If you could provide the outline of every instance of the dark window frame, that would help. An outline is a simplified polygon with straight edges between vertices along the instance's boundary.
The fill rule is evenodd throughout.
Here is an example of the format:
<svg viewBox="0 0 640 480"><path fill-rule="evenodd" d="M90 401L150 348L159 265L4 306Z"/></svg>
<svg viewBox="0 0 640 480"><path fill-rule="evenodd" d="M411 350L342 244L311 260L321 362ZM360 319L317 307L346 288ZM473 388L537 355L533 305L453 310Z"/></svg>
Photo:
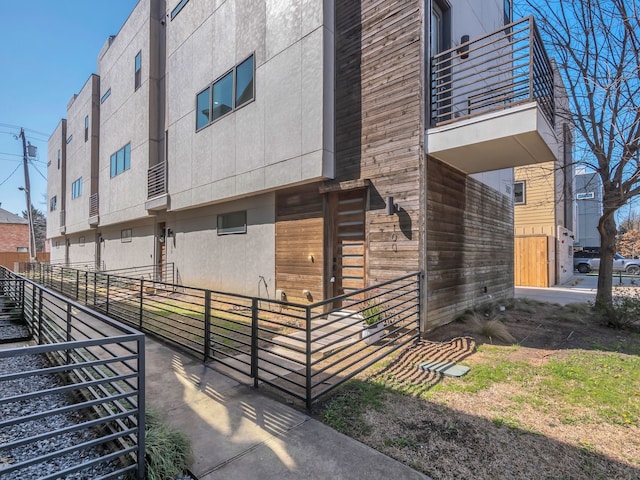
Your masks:
<svg viewBox="0 0 640 480"><path fill-rule="evenodd" d="M247 210L241 210L239 211L229 212L217 215L217 235L220 236L226 235L245 234L247 233ZM239 218L236 217L241 217L240 222L238 222ZM224 223L230 223L227 225Z"/></svg>
<svg viewBox="0 0 640 480"><path fill-rule="evenodd" d="M130 142L119 149L110 156L110 178L113 178L123 173L131 168L131 151ZM122 157L118 157L121 153ZM119 166L120 160L122 160Z"/></svg>
<svg viewBox="0 0 640 480"><path fill-rule="evenodd" d="M86 142L88 141L89 133L89 117L87 114L85 117L84 140Z"/></svg>
<svg viewBox="0 0 640 480"><path fill-rule="evenodd" d="M52 212L56 210L57 210L57 195L55 195L50 198L50 210L48 211Z"/></svg>
<svg viewBox="0 0 640 480"><path fill-rule="evenodd" d="M196 132L201 130L234 112L239 109L251 103L255 100L255 75L256 71L255 58L255 51L243 60L220 76L196 94L195 104L196 118ZM218 116L214 117L215 112L213 106L215 92L214 87L226 79L231 73L231 82L232 86L231 97L232 104L231 109ZM252 74L250 82L252 87L251 92L251 97L243 99L239 105L237 102L237 82L238 76L237 74L238 68L245 64L250 60L252 61ZM206 122L200 122L199 113L199 97L206 92L208 92L208 109Z"/></svg>
<svg viewBox="0 0 640 480"><path fill-rule="evenodd" d="M132 228L121 229L121 243L128 243L132 242Z"/></svg>
<svg viewBox="0 0 640 480"><path fill-rule="evenodd" d="M513 185L513 195L514 205L525 205L526 203L526 181L515 181ZM522 185L521 195L523 200L519 201L518 201L516 197L517 193L517 189L516 186L518 185Z"/></svg>
<svg viewBox="0 0 640 480"><path fill-rule="evenodd" d="M141 49L136 55L134 59L134 91L136 91L140 88L141 84Z"/></svg>
<svg viewBox="0 0 640 480"><path fill-rule="evenodd" d="M72 182L71 195L71 199L75 199L81 197L82 195L82 176Z"/></svg>

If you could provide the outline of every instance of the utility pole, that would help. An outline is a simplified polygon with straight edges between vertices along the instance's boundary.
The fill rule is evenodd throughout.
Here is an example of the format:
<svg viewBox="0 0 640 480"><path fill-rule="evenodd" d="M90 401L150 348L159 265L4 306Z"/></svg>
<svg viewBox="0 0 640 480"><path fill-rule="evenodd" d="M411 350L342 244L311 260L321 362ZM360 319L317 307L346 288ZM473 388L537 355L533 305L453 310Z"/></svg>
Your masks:
<svg viewBox="0 0 640 480"><path fill-rule="evenodd" d="M32 209L30 195L30 183L28 167L28 153L26 140L23 127L21 128L20 137L22 138L23 150L23 160L25 184L24 188L27 206L27 218L29 225L29 256L31 264L36 261L36 255L35 236L32 213Z"/></svg>

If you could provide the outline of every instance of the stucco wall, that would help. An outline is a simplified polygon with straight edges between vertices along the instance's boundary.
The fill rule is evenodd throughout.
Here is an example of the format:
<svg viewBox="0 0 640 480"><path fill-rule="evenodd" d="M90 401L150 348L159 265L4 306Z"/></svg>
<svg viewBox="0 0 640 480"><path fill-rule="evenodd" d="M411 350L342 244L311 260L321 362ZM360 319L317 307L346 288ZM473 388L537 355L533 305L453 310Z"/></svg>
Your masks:
<svg viewBox="0 0 640 480"><path fill-rule="evenodd" d="M47 205L46 209L47 223L47 238L52 238L60 235L60 212L64 210L64 196L65 192L64 177L65 167L66 137L66 119L62 119L58 124L49 139L48 144L47 191ZM57 205L55 211L50 211L50 199L55 196L57 200ZM60 151L60 165L58 165L58 151Z"/></svg>
<svg viewBox="0 0 640 480"><path fill-rule="evenodd" d="M182 209L293 184L333 176L333 71L332 2L289 0L276 2L270 1L240 0L235 2L189 2L173 20L167 23L167 86L169 189L172 209ZM195 95L252 54L255 62L255 99L196 133ZM171 11L177 0L167 2L167 12Z"/></svg>

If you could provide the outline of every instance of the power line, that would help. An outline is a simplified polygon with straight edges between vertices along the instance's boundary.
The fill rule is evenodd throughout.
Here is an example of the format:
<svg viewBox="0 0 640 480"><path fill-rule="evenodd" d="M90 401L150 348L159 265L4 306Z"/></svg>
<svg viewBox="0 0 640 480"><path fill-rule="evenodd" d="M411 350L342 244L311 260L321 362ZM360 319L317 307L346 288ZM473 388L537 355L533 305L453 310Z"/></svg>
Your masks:
<svg viewBox="0 0 640 480"><path fill-rule="evenodd" d="M51 135L47 133L39 132L39 131L27 128L23 128L24 131L33 133L34 134L46 137L48 139ZM16 125L1 123L0 122L0 126L8 128L15 128L19 130L21 129L21 127ZM4 132L7 133L9 132Z"/></svg>
<svg viewBox="0 0 640 480"><path fill-rule="evenodd" d="M1 182L0 181L0 186L1 186L5 183L15 174L17 170L20 166L20 162L13 171L6 179Z"/></svg>
<svg viewBox="0 0 640 480"><path fill-rule="evenodd" d="M36 170L45 181L47 181L47 180L46 176L42 174L42 173L33 162L32 160L29 160L34 169Z"/></svg>
<svg viewBox="0 0 640 480"><path fill-rule="evenodd" d="M22 158L22 155L16 154L5 152L0 152L0 155L5 155L14 156Z"/></svg>

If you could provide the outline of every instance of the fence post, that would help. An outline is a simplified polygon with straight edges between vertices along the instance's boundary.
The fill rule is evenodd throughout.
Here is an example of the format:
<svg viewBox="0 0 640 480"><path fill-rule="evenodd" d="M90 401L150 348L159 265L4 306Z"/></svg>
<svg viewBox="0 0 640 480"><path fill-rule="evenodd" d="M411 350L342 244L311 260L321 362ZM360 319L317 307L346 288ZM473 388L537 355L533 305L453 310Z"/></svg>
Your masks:
<svg viewBox="0 0 640 480"><path fill-rule="evenodd" d="M40 287L40 289L38 289L38 344L41 345L42 343L42 324L43 322L42 317L43 291Z"/></svg>
<svg viewBox="0 0 640 480"><path fill-rule="evenodd" d="M21 317L24 318L25 314L25 280L23 279L20 283L20 291L21 311Z"/></svg>
<svg viewBox="0 0 640 480"><path fill-rule="evenodd" d="M35 284L31 284L32 291L31 312L31 328L34 328L36 320L36 288Z"/></svg>
<svg viewBox="0 0 640 480"><path fill-rule="evenodd" d="M421 318L422 298L422 274L420 271L417 275L417 297L418 301L417 316L417 322L418 334L417 339L420 339Z"/></svg>
<svg viewBox="0 0 640 480"><path fill-rule="evenodd" d="M76 279L75 298L77 302L79 299L79 275L80 271L76 269Z"/></svg>
<svg viewBox="0 0 640 480"><path fill-rule="evenodd" d="M87 305L88 303L88 279L89 273L90 272L86 271L84 273L84 287L85 285L84 291L85 289L84 298L84 304Z"/></svg>
<svg viewBox="0 0 640 480"><path fill-rule="evenodd" d="M67 302L66 311L66 340L67 342L71 342L71 321L72 317L71 312L71 304ZM68 348L66 351L66 364L69 365L70 363L70 351Z"/></svg>
<svg viewBox="0 0 640 480"><path fill-rule="evenodd" d="M137 387L138 391L137 405L138 413L137 423L138 428L137 435L138 444L137 459L137 480L144 480L145 476L145 440L146 420L145 416L146 408L145 371L146 367L145 346L145 338L142 334L138 339L137 343L138 355Z"/></svg>
<svg viewBox="0 0 640 480"><path fill-rule="evenodd" d="M106 312L108 315L109 311L109 305L110 285L110 275L107 275L106 297Z"/></svg>
<svg viewBox="0 0 640 480"><path fill-rule="evenodd" d="M254 388L258 388L258 318L258 298L252 298L252 303L251 310L252 314L251 335L251 375L254 380Z"/></svg>
<svg viewBox="0 0 640 480"><path fill-rule="evenodd" d="M211 291L205 289L204 306L204 361L206 362L211 354L211 313L210 309L211 297Z"/></svg>
<svg viewBox="0 0 640 480"><path fill-rule="evenodd" d="M97 276L96 272L93 272L93 306L96 306L96 300L97 282Z"/></svg>
<svg viewBox="0 0 640 480"><path fill-rule="evenodd" d="M311 360L312 362L311 343L311 310L308 306L305 308L306 324L306 335L305 350L306 360L305 371L306 391L305 395L306 407L308 411L311 411L312 401Z"/></svg>
<svg viewBox="0 0 640 480"><path fill-rule="evenodd" d="M139 315L139 328L141 332L143 328L142 322L143 324L143 309L144 287L144 280L145 279L141 278L140 283L140 289L139 293L140 293Z"/></svg>

